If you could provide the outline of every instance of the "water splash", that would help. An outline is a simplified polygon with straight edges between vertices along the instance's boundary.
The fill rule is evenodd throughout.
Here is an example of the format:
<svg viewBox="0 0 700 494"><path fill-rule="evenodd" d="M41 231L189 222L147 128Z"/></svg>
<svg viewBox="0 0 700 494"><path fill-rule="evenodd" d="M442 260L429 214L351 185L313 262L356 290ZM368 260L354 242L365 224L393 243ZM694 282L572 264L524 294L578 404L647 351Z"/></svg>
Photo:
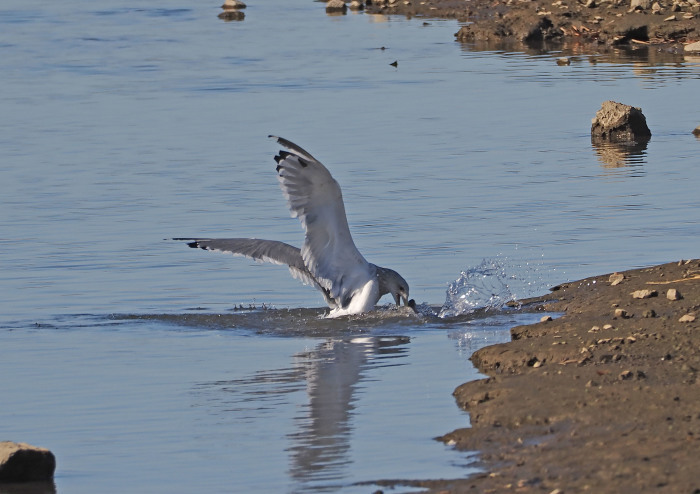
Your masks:
<svg viewBox="0 0 700 494"><path fill-rule="evenodd" d="M479 265L460 272L458 279L449 284L446 294L446 299L438 315L442 318L453 317L471 313L477 310L501 310L507 303L531 296L544 291L545 287L538 264L529 262L522 264L515 264L507 258L493 258L483 260Z"/></svg>

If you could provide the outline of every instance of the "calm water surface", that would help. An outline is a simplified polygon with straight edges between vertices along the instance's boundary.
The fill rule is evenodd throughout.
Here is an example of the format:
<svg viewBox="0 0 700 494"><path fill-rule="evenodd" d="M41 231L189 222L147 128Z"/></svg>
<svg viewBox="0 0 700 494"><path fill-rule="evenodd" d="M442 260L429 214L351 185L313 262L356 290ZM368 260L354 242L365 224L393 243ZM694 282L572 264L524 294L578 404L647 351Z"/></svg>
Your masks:
<svg viewBox="0 0 700 494"><path fill-rule="evenodd" d="M219 4L125 2L31 4L10 0L0 6L0 351L0 437L48 446L58 455L57 492L371 492L375 487L354 484L386 478L458 478L470 474L471 455L450 450L431 438L468 424L468 416L456 408L450 394L457 384L478 377L467 358L477 347L507 338L509 328L540 316L508 312L447 319L407 317L389 312L348 321L320 321L321 295L291 279L285 269L190 249L167 238L195 236L251 236L301 244L301 226L288 213L274 174L272 133L294 140L326 163L342 186L354 241L370 262L396 269L411 283L411 296L421 303L441 306L448 284L486 259L501 268L493 281L514 296L528 296L568 279L697 256L700 236L699 142L689 132L699 124L700 58L643 51L583 55L575 52L518 52L503 46L460 45L453 40L456 23L357 14L328 18L321 4L304 0L249 2L244 22L219 21ZM590 119L608 98L642 107L654 136L647 145L627 148L594 147L589 139ZM572 65L554 63L565 54Z"/></svg>

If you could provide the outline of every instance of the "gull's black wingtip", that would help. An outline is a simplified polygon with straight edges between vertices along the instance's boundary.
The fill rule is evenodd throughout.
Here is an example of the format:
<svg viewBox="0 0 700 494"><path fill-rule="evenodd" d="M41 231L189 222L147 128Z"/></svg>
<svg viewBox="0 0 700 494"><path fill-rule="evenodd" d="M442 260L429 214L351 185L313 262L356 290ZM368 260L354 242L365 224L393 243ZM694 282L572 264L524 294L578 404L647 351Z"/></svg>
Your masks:
<svg viewBox="0 0 700 494"><path fill-rule="evenodd" d="M173 238L170 240L178 241L182 241L186 242L189 247L192 248L200 248L205 249L205 247L200 246L199 241L195 239L189 238Z"/></svg>

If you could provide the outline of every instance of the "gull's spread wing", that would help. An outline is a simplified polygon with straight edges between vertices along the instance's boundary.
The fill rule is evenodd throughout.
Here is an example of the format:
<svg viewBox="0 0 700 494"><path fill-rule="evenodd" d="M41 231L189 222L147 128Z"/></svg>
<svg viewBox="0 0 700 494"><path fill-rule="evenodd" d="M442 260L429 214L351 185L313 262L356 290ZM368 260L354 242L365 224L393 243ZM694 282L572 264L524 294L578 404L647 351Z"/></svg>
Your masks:
<svg viewBox="0 0 700 494"><path fill-rule="evenodd" d="M287 265L293 277L309 284L317 285L316 281L304 265L300 249L282 242L268 240L244 238L205 239L183 238L174 239L186 241L190 247L213 251L217 251L239 255L265 262Z"/></svg>
<svg viewBox="0 0 700 494"><path fill-rule="evenodd" d="M340 187L325 166L304 150L286 139L270 136L290 151L280 151L276 157L278 178L292 216L300 219L306 234L301 254L305 266L321 286L329 291L331 296L344 306L354 292L362 287L375 274L371 272L371 267L357 249L350 234Z"/></svg>

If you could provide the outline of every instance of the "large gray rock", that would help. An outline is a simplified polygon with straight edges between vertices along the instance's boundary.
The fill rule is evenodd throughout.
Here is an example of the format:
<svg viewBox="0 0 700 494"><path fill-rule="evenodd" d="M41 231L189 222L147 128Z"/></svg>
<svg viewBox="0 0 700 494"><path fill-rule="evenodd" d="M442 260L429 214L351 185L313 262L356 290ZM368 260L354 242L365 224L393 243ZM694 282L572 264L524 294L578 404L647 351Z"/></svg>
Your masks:
<svg viewBox="0 0 700 494"><path fill-rule="evenodd" d="M9 441L2 441L0 444L0 483L34 482L39 481L47 481L52 480L56 465L55 457L52 452L47 449L37 447L24 443L17 443Z"/></svg>
<svg viewBox="0 0 700 494"><path fill-rule="evenodd" d="M591 134L593 140L603 140L613 142L621 142L648 141L651 136L651 133L646 123L646 119L642 113L641 108L634 107L611 101L602 102L601 108L596 114L592 121Z"/></svg>

